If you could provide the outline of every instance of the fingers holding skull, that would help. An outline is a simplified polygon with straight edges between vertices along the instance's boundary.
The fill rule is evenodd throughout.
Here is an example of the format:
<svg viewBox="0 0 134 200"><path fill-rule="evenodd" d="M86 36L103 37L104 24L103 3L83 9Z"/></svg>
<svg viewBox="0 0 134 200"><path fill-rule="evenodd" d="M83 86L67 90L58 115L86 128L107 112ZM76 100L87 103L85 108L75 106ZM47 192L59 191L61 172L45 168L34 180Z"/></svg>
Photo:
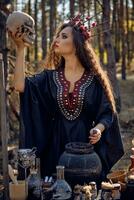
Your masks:
<svg viewBox="0 0 134 200"><path fill-rule="evenodd" d="M7 29L8 34L11 39L13 40L17 47L22 47L22 48L26 46L26 45L23 40L22 37L23 35L19 37L19 38L14 35L12 31L11 33L11 31Z"/></svg>

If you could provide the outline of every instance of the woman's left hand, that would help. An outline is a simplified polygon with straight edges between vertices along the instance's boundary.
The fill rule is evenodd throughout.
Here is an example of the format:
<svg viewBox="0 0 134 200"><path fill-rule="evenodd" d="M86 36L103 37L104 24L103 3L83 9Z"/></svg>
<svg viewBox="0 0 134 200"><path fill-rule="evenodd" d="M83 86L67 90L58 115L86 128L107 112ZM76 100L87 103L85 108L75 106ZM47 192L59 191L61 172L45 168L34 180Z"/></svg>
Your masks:
<svg viewBox="0 0 134 200"><path fill-rule="evenodd" d="M90 130L90 133L89 140L91 144L95 144L96 143L100 140L101 136L101 132L98 128L94 128Z"/></svg>

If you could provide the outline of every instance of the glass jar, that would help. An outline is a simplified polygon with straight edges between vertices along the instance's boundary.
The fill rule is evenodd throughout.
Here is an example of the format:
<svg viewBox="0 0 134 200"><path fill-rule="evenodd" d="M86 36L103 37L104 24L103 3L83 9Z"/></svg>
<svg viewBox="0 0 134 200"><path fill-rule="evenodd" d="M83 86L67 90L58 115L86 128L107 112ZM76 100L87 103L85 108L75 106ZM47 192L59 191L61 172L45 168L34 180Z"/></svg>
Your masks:
<svg viewBox="0 0 134 200"><path fill-rule="evenodd" d="M92 197L91 195L91 200L95 200L97 197L97 189L96 182L92 181L94 182L90 182L89 184L91 187L92 188L91 191Z"/></svg>
<svg viewBox="0 0 134 200"><path fill-rule="evenodd" d="M101 196L101 200L112 200L112 193L111 189L102 189Z"/></svg>
<svg viewBox="0 0 134 200"><path fill-rule="evenodd" d="M36 164L35 166L33 165L30 170L30 174L28 178L28 200L34 200L32 199L40 200L41 198L41 184L40 169L40 163L39 158L36 158Z"/></svg>
<svg viewBox="0 0 134 200"><path fill-rule="evenodd" d="M71 199L72 194L72 190L68 183L65 181L64 176L64 166L58 166L56 167L57 173L57 179L53 186L53 200L67 200Z"/></svg>
<svg viewBox="0 0 134 200"><path fill-rule="evenodd" d="M112 199L115 200L119 200L121 197L121 192L120 194L121 186L119 183L115 183L114 185L114 189L112 189Z"/></svg>

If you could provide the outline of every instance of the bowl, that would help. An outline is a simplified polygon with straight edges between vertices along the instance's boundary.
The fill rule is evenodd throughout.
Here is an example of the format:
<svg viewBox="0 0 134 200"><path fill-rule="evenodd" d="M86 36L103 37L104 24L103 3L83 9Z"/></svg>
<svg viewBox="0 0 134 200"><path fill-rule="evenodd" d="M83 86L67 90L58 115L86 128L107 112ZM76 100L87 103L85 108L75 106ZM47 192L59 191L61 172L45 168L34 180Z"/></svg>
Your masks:
<svg viewBox="0 0 134 200"><path fill-rule="evenodd" d="M107 175L107 179L111 180L113 183L117 183L118 181L123 182L125 182L125 179L127 175L127 172L124 170L117 170L112 172L108 174Z"/></svg>

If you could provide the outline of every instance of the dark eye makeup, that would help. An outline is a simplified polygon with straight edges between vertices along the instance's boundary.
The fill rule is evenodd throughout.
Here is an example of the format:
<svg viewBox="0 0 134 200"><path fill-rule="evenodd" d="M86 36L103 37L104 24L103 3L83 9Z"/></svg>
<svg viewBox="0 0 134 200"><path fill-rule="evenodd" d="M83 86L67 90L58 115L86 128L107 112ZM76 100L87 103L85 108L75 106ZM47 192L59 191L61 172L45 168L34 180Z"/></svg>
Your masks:
<svg viewBox="0 0 134 200"><path fill-rule="evenodd" d="M65 34L67 33L62 33L61 32L61 36L64 40L65 39L69 37ZM60 34L57 34L56 37L57 39L60 35Z"/></svg>
<svg viewBox="0 0 134 200"><path fill-rule="evenodd" d="M65 39L67 38L67 35L66 34L62 34L62 38Z"/></svg>

